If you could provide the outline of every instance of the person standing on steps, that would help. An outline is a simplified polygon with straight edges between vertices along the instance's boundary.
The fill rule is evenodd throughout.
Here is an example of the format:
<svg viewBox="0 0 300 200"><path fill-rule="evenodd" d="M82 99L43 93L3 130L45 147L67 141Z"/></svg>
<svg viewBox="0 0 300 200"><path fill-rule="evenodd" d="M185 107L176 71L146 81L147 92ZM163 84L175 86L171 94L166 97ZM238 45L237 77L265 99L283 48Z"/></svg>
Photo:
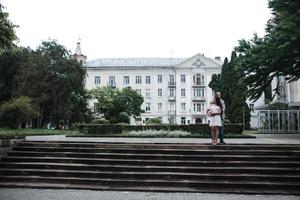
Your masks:
<svg viewBox="0 0 300 200"><path fill-rule="evenodd" d="M221 118L222 126L219 127L219 132L220 144L226 144L224 140L224 126L225 110L225 103L223 99L221 98L221 94L220 92L216 92L216 101L217 105L221 107L221 116L220 114Z"/></svg>
<svg viewBox="0 0 300 200"><path fill-rule="evenodd" d="M214 97L210 104L210 105L207 111L207 115L209 116L209 125L211 129L212 140L212 144L215 145L219 144L218 143L219 129L220 126L222 126L221 117L221 107L216 104L216 97Z"/></svg>

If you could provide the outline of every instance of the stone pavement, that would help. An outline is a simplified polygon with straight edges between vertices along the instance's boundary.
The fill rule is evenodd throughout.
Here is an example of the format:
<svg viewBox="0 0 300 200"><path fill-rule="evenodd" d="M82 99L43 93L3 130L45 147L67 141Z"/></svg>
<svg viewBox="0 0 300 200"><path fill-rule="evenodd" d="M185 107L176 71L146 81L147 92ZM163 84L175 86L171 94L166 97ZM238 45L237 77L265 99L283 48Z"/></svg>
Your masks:
<svg viewBox="0 0 300 200"><path fill-rule="evenodd" d="M0 188L0 200L199 200L256 200L300 200L300 196L282 195L250 195L228 194L198 193L164 193L142 192L129 192L107 191L74 190L36 189L10 188ZM121 142L144 143L150 142L151 143L210 143L211 139L185 138L105 138L84 138L76 137L72 138L63 136L28 136L25 140L37 140L60 141L76 141L99 142ZM257 139L226 139L227 144L240 144L244 143L255 144L300 144L300 135L285 134L279 135L257 135Z"/></svg>
<svg viewBox="0 0 300 200"><path fill-rule="evenodd" d="M120 142L143 143L211 143L211 139L207 138L137 138L105 137L66 137L62 135L55 136L27 136L25 140L33 140L40 141L38 140L55 141L72 141L101 142ZM300 134L256 134L257 138L233 139L227 139L225 134L225 139L226 143L231 144L246 144L244 143L251 144L300 144Z"/></svg>
<svg viewBox="0 0 300 200"><path fill-rule="evenodd" d="M10 189L0 188L0 200L299 200L300 198L299 196L284 195L248 195L226 194L195 193L162 193L140 192L127 192L105 191L76 190L57 190L49 189L45 190L39 189Z"/></svg>

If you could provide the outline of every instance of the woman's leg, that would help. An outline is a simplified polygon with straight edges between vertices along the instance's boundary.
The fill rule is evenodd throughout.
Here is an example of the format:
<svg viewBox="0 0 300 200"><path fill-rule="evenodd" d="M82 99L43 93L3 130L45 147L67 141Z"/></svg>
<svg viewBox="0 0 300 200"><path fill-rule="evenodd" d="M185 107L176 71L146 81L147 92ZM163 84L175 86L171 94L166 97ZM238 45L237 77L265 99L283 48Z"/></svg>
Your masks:
<svg viewBox="0 0 300 200"><path fill-rule="evenodd" d="M216 127L215 132L215 134L216 138L215 143L218 143L219 133L219 127Z"/></svg>
<svg viewBox="0 0 300 200"><path fill-rule="evenodd" d="M211 126L211 133L212 143L214 143L214 126Z"/></svg>
<svg viewBox="0 0 300 200"><path fill-rule="evenodd" d="M215 145L216 141L216 127L214 125L213 130L213 142Z"/></svg>

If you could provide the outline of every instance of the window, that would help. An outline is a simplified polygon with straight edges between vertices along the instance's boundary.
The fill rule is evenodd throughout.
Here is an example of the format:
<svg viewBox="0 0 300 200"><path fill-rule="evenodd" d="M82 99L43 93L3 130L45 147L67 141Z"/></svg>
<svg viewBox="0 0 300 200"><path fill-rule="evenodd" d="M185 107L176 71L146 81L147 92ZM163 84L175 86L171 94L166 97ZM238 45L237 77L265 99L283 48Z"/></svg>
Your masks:
<svg viewBox="0 0 300 200"><path fill-rule="evenodd" d="M162 89L160 87L158 90L158 96L161 97L162 97Z"/></svg>
<svg viewBox="0 0 300 200"><path fill-rule="evenodd" d="M186 81L186 76L187 75L183 74L181 76L181 83L185 83Z"/></svg>
<svg viewBox="0 0 300 200"><path fill-rule="evenodd" d="M109 76L109 81L108 86L111 87L115 87L116 86L115 83L115 76Z"/></svg>
<svg viewBox="0 0 300 200"><path fill-rule="evenodd" d="M157 107L158 111L162 111L162 103L158 103L157 106L158 104L158 109Z"/></svg>
<svg viewBox="0 0 300 200"><path fill-rule="evenodd" d="M253 112L254 110L254 104L249 104L250 111Z"/></svg>
<svg viewBox="0 0 300 200"><path fill-rule="evenodd" d="M175 109L175 103L174 102L170 102L170 111L174 111Z"/></svg>
<svg viewBox="0 0 300 200"><path fill-rule="evenodd" d="M150 105L151 107L151 103L149 102L146 103L146 109L145 107L146 112L150 112L151 108Z"/></svg>
<svg viewBox="0 0 300 200"><path fill-rule="evenodd" d="M197 85L204 85L204 76L205 75L197 74L193 76L193 82Z"/></svg>
<svg viewBox="0 0 300 200"><path fill-rule="evenodd" d="M181 103L181 111L186 111L186 103Z"/></svg>
<svg viewBox="0 0 300 200"><path fill-rule="evenodd" d="M96 85L100 85L101 83L101 77L99 76L95 76L95 83Z"/></svg>
<svg viewBox="0 0 300 200"><path fill-rule="evenodd" d="M175 79L174 75L169 75L169 85L175 85Z"/></svg>
<svg viewBox="0 0 300 200"><path fill-rule="evenodd" d="M129 85L129 76L123 76L123 84L125 85Z"/></svg>
<svg viewBox="0 0 300 200"><path fill-rule="evenodd" d="M193 107L194 105L194 111L197 112L202 112L206 109L204 109L205 107L204 103L194 103Z"/></svg>
<svg viewBox="0 0 300 200"><path fill-rule="evenodd" d="M146 98L151 98L150 89L146 89Z"/></svg>
<svg viewBox="0 0 300 200"><path fill-rule="evenodd" d="M181 117L181 123L182 125L186 124L186 118L185 117Z"/></svg>
<svg viewBox="0 0 300 200"><path fill-rule="evenodd" d="M136 89L137 94L141 95L141 89Z"/></svg>
<svg viewBox="0 0 300 200"><path fill-rule="evenodd" d="M150 84L151 82L151 77L150 76L146 76L146 84Z"/></svg>
<svg viewBox="0 0 300 200"><path fill-rule="evenodd" d="M198 89L194 89L194 97L204 97L204 89L196 88Z"/></svg>
<svg viewBox="0 0 300 200"><path fill-rule="evenodd" d="M158 75L158 83L162 83L162 75Z"/></svg>
<svg viewBox="0 0 300 200"><path fill-rule="evenodd" d="M136 76L136 84L141 84L142 82L142 77L140 76Z"/></svg>
<svg viewBox="0 0 300 200"><path fill-rule="evenodd" d="M183 87L181 90L181 96L184 97L185 97L185 89Z"/></svg>
<svg viewBox="0 0 300 200"><path fill-rule="evenodd" d="M175 89L174 88L170 88L169 92L170 90L170 97L174 97L175 95Z"/></svg>

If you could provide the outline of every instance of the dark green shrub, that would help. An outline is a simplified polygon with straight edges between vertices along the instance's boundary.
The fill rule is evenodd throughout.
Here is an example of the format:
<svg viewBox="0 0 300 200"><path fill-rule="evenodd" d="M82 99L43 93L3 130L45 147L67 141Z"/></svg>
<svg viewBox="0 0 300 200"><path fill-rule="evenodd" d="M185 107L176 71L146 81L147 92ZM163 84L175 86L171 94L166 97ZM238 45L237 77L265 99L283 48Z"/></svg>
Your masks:
<svg viewBox="0 0 300 200"><path fill-rule="evenodd" d="M146 125L157 124L162 124L161 120L157 118L151 118L146 121Z"/></svg>
<svg viewBox="0 0 300 200"><path fill-rule="evenodd" d="M241 134L243 131L243 125L241 124L226 124L224 127L224 133L227 134L225 133L230 133Z"/></svg>
<svg viewBox="0 0 300 200"><path fill-rule="evenodd" d="M110 119L109 122L112 124L122 123L126 123L128 124L130 123L130 119L128 115L129 114L124 113L120 113L120 114Z"/></svg>
<svg viewBox="0 0 300 200"><path fill-rule="evenodd" d="M122 125L112 124L86 124L84 129L82 130L85 130L87 134L98 134L102 135L115 134L121 134L122 132Z"/></svg>
<svg viewBox="0 0 300 200"><path fill-rule="evenodd" d="M109 124L109 121L105 119L95 119L91 121L91 124Z"/></svg>

